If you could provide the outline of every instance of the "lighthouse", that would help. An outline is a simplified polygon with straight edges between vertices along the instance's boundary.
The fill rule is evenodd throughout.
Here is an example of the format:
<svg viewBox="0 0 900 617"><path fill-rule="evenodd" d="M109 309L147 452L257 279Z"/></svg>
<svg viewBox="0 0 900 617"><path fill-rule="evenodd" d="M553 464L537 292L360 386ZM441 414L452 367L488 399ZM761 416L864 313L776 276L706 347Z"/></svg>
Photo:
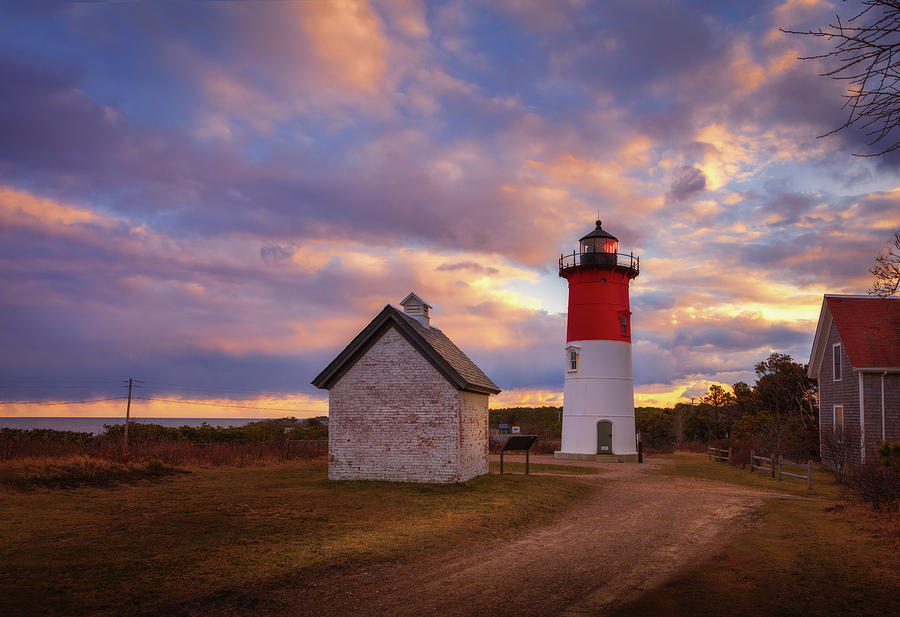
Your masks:
<svg viewBox="0 0 900 617"><path fill-rule="evenodd" d="M601 220L597 220L595 229L580 239L578 249L567 255L560 255L558 275L568 281L568 303L563 420L561 450L555 454L559 458L637 460L635 431L631 336L631 314L629 304L629 284L639 273L639 258L631 254L618 253L618 239L602 228Z"/></svg>

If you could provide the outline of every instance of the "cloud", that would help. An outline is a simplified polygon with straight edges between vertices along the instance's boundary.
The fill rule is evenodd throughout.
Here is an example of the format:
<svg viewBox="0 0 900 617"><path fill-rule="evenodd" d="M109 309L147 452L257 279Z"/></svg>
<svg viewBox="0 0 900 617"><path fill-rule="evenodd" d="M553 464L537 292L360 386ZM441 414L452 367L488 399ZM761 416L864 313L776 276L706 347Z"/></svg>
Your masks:
<svg viewBox="0 0 900 617"><path fill-rule="evenodd" d="M707 184L707 178L702 170L693 166L683 165L674 170L673 179L669 190L666 195L667 201L676 202L684 201L690 198L701 194L706 190Z"/></svg>
<svg viewBox="0 0 900 617"><path fill-rule="evenodd" d="M489 266L485 266L475 262L456 262L458 263L446 264L442 264L435 269L441 271L455 271L464 270L479 274L484 274L489 275L498 273L499 269Z"/></svg>
<svg viewBox="0 0 900 617"><path fill-rule="evenodd" d="M815 139L842 121L840 85L819 77L820 63L795 61L817 43L776 33L776 26L819 22L831 9L823 3L665 4L643 2L452 4L347 1L343 2L149 6L65 5L51 9L3 8L0 78L6 86L0 105L0 257L1 371L22 380L46 373L84 380L131 374L176 382L178 375L209 389L225 383L266 389L279 396L322 396L307 383L380 308L414 290L435 305L433 319L508 392L507 401L556 401L562 384L565 292L555 270L556 256L572 250L599 213L625 250L641 254L641 275L633 284L635 375L639 400L673 401L714 383L753 379L749 370L773 348L803 357L824 292L860 292L868 286L870 260L900 222L895 159L851 160L847 153L861 143L858 133Z"/></svg>
<svg viewBox="0 0 900 617"><path fill-rule="evenodd" d="M260 248L260 256L264 262L269 264L276 263L286 260L292 257L295 251L291 248L284 247L279 245L267 245Z"/></svg>
<svg viewBox="0 0 900 617"><path fill-rule="evenodd" d="M361 93L369 93L377 90L383 82L387 66L386 56L388 43L381 30L381 24L378 16L366 0L341 0L327 3L303 3L295 5L299 13L298 24L310 41L310 47L318 60L332 77L348 87ZM422 27L420 22L413 22L409 25Z"/></svg>

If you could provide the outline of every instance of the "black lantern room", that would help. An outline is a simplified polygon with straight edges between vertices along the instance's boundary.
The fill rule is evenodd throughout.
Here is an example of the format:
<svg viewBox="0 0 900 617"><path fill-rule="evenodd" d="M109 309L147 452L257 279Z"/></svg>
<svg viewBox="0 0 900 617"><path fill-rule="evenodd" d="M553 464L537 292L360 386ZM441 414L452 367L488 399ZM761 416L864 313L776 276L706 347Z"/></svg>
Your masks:
<svg viewBox="0 0 900 617"><path fill-rule="evenodd" d="M618 254L618 239L602 228L602 221L597 219L595 229L580 239L578 249L569 254L560 256L559 265L560 276L567 278L569 270L577 270L583 267L591 268L596 267L618 269L624 270L630 279L639 275L639 258L632 253L626 254Z"/></svg>
<svg viewBox="0 0 900 617"><path fill-rule="evenodd" d="M602 220L597 220L595 229L580 239L580 251L582 254L589 253L607 253L616 254L618 250L618 241L616 237L602 229Z"/></svg>

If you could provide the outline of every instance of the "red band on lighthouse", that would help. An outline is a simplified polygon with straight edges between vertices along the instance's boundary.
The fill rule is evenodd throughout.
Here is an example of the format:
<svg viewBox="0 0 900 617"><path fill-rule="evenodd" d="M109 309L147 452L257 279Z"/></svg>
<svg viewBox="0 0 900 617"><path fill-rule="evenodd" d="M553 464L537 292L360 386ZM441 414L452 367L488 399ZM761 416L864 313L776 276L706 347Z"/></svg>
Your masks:
<svg viewBox="0 0 900 617"><path fill-rule="evenodd" d="M629 300L629 276L625 271L617 269L579 268L565 274L569 285L567 331L567 342L583 340L610 340L631 342L631 332Z"/></svg>

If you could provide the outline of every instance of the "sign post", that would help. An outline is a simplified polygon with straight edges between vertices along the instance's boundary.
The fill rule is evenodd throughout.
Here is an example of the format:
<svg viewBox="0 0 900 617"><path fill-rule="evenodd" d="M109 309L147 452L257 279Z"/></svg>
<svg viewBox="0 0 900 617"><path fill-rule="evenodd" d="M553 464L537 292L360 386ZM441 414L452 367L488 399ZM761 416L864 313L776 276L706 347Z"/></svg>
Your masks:
<svg viewBox="0 0 900 617"><path fill-rule="evenodd" d="M503 446L500 453L500 473L504 474L504 453L507 451L520 451L524 450L526 454L525 475L529 475L529 459L530 449L537 440L537 436L533 435L512 435Z"/></svg>

